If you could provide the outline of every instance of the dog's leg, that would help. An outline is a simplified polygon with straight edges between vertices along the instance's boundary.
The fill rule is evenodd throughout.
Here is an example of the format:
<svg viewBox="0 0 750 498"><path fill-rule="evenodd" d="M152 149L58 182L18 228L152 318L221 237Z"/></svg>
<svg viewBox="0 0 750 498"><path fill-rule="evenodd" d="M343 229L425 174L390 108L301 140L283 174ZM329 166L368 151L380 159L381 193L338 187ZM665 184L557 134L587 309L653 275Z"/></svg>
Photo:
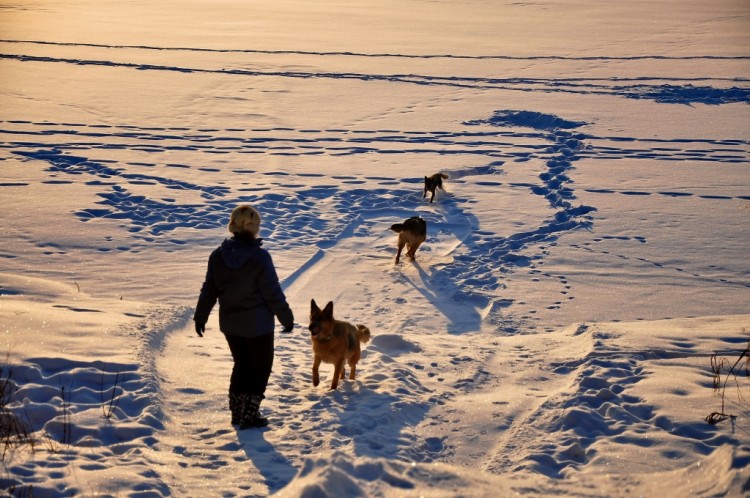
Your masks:
<svg viewBox="0 0 750 498"><path fill-rule="evenodd" d="M338 385L338 379L342 376L343 372L343 368L344 360L342 359L337 363L335 364L335 368L331 388L331 390L336 390Z"/></svg>
<svg viewBox="0 0 750 498"><path fill-rule="evenodd" d="M350 367L350 371L349 380L355 380L356 372L356 366L360 358L361 354L358 347L348 361ZM359 346L359 343L356 345Z"/></svg>
<svg viewBox="0 0 750 498"><path fill-rule="evenodd" d="M430 193L432 194L430 199L430 203L432 203L434 199L436 190L434 190Z"/></svg>
<svg viewBox="0 0 750 498"><path fill-rule="evenodd" d="M400 260L401 253L405 245L405 242L403 242L399 239L398 243L398 247L397 254L395 259L395 263L398 264Z"/></svg>
<svg viewBox="0 0 750 498"><path fill-rule="evenodd" d="M411 249L411 259L415 260L415 256L417 251L421 245L421 242L417 242Z"/></svg>
<svg viewBox="0 0 750 498"><path fill-rule="evenodd" d="M314 360L312 372L312 381L314 386L318 386L319 384L319 367L321 362L321 358L320 357L316 355L314 358Z"/></svg>

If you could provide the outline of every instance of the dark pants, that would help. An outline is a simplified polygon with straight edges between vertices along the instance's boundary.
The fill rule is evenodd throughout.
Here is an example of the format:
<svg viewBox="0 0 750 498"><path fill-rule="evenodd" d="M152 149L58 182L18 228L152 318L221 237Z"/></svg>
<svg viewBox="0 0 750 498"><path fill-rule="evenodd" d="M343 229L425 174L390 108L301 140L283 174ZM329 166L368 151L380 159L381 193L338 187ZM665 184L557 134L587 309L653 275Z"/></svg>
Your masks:
<svg viewBox="0 0 750 498"><path fill-rule="evenodd" d="M272 368L274 357L274 334L270 333L257 337L243 337L225 334L234 362L229 389L229 393L256 395L264 396Z"/></svg>

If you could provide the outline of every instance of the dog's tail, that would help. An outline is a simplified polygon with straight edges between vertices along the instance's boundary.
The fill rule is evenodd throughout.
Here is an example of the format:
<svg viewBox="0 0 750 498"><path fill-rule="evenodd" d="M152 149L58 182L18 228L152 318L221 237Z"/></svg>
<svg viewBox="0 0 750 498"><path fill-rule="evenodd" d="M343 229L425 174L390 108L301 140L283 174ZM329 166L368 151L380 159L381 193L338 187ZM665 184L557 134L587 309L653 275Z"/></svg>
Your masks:
<svg viewBox="0 0 750 498"><path fill-rule="evenodd" d="M404 231L405 227L406 226L402 223L396 223L391 226L391 230L397 233Z"/></svg>
<svg viewBox="0 0 750 498"><path fill-rule="evenodd" d="M443 179L449 179L449 176L447 174L441 173L438 175Z"/></svg>
<svg viewBox="0 0 750 498"><path fill-rule="evenodd" d="M370 340L371 336L370 329L363 325L358 325L356 326L358 333L358 338L361 343L366 343Z"/></svg>

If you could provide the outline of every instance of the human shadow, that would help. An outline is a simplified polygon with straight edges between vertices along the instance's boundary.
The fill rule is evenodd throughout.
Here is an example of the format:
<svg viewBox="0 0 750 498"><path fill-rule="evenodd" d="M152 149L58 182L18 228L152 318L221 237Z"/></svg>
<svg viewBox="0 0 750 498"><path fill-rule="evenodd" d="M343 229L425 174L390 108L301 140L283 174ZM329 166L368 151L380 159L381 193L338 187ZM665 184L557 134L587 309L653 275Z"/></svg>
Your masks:
<svg viewBox="0 0 750 498"><path fill-rule="evenodd" d="M350 441L357 456L425 462L434 460L443 448L443 438L418 438L406 429L419 425L432 407L439 402L438 396L422 385L413 371L395 360L384 351L374 349L368 353L373 357L368 363L377 373L368 373L363 381L344 381L336 391L328 391L320 395L310 411L312 418L318 418L317 412L322 414L318 429L327 428L336 434L335 438L341 444Z"/></svg>
<svg viewBox="0 0 750 498"><path fill-rule="evenodd" d="M288 458L278 452L274 446L265 439L266 429L257 429L241 430L237 429L237 437L243 448L247 457L255 466L262 477L264 483L268 488L268 494L272 494L286 486L297 475L297 470Z"/></svg>

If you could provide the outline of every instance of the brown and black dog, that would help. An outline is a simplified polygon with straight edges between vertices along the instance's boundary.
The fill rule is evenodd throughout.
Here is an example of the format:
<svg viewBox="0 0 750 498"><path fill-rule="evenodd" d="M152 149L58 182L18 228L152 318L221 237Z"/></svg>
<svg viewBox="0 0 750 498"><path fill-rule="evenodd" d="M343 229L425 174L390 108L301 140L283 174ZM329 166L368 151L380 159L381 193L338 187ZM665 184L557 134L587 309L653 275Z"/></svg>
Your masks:
<svg viewBox="0 0 750 498"><path fill-rule="evenodd" d="M329 302L322 311L312 298L309 329L311 333L312 348L314 355L312 384L317 387L319 383L319 367L322 362L334 364L334 373L330 390L337 389L339 379L344 379L345 375L344 362L348 363L350 367L349 380L355 380L356 367L361 355L360 343L367 343L370 338L370 330L364 325L354 325L347 322L334 319L333 314L333 301Z"/></svg>
<svg viewBox="0 0 750 498"><path fill-rule="evenodd" d="M406 220L402 223L393 224L390 230L399 233L398 242L398 250L395 260L395 264L399 263L401 253L404 246L408 246L406 255L414 261L416 251L426 238L426 221L417 215Z"/></svg>
<svg viewBox="0 0 750 498"><path fill-rule="evenodd" d="M424 178L424 187L423 198L426 198L427 192L431 192L430 204L434 199L437 188L443 189L443 180L449 178L448 175L441 173L437 173L427 177L426 175Z"/></svg>

